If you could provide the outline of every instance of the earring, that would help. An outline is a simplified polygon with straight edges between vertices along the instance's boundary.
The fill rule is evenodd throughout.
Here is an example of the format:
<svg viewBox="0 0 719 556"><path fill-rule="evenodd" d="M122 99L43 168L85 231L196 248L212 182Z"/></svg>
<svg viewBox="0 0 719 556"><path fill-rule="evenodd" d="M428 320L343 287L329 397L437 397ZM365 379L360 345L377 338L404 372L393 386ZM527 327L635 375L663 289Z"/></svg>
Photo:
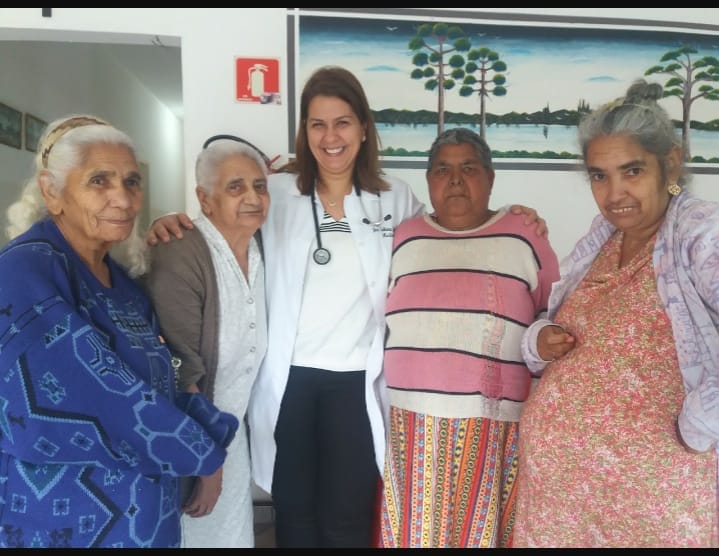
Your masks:
<svg viewBox="0 0 719 556"><path fill-rule="evenodd" d="M676 196L680 194L682 190L681 186L677 183L672 183L668 185L667 190L668 188L668 193L673 196Z"/></svg>
<svg viewBox="0 0 719 556"><path fill-rule="evenodd" d="M362 140L360 141L364 142L366 139L366 135L363 135Z"/></svg>

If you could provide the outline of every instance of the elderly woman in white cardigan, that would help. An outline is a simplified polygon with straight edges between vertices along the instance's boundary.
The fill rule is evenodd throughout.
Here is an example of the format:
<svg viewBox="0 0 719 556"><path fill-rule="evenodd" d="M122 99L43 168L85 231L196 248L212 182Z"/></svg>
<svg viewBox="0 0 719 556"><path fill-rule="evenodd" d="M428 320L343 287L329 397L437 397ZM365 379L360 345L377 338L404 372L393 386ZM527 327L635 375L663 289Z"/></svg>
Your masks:
<svg viewBox="0 0 719 556"><path fill-rule="evenodd" d="M224 134L208 140L196 160L196 192L202 213L194 222L194 228L184 232L186 240L160 244L152 250L151 269L146 277L146 285L155 305L164 334L171 349L180 360L180 388L190 391L202 391L219 407L243 420L246 412L251 390L266 349L267 331L264 297L264 268L258 232L266 217L270 202L267 186L267 167L264 155L243 140ZM183 527L183 547L254 547L250 460L246 428L242 427L229 449L225 465L212 476L199 477L192 486L184 505Z"/></svg>

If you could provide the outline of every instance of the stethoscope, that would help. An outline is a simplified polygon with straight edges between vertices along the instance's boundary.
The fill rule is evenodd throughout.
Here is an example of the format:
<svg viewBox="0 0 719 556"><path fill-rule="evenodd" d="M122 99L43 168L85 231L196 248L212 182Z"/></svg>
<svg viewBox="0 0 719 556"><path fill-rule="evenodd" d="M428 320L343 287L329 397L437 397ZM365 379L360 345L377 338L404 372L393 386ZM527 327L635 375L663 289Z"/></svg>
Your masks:
<svg viewBox="0 0 719 556"><path fill-rule="evenodd" d="M317 246L312 255L315 262L320 265L325 265L330 261L331 257L329 250L323 247L321 241L321 236L318 218L316 208L316 201L315 188L314 185L311 189L311 206L316 236Z"/></svg>
<svg viewBox="0 0 719 556"><path fill-rule="evenodd" d="M316 188L313 186L310 193L312 214L314 223L317 246L312 255L314 261L320 265L326 265L331 259L331 253L327 248L322 246L320 226L316 208ZM366 217L362 219L362 223L372 226L374 231L379 231L382 223L390 220L392 216L389 213L382 218L381 215L383 214L381 202L381 194L377 192L379 207L380 220L373 222ZM355 190L358 197L360 196L360 191L359 187L355 186Z"/></svg>

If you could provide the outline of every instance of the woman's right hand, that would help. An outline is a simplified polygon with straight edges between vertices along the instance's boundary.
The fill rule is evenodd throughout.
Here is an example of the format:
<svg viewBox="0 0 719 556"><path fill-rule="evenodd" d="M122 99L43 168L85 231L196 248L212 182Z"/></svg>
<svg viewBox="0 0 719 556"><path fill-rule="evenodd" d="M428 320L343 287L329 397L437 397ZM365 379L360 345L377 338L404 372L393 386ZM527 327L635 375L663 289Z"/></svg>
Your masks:
<svg viewBox="0 0 719 556"><path fill-rule="evenodd" d="M151 246L157 245L160 241L164 243L168 243L172 234L178 239L183 239L182 229L192 229L194 226L189 216L183 213L175 213L160 217L153 221L147 233L146 240L147 244Z"/></svg>
<svg viewBox="0 0 719 556"><path fill-rule="evenodd" d="M561 357L573 349L575 345L575 338L564 330L561 326L555 325L547 325L542 328L537 337L537 354L545 361L553 361Z"/></svg>
<svg viewBox="0 0 719 556"><path fill-rule="evenodd" d="M216 472L211 475L198 477L192 495L182 509L184 513L194 518L209 515L213 511L222 490L222 466Z"/></svg>

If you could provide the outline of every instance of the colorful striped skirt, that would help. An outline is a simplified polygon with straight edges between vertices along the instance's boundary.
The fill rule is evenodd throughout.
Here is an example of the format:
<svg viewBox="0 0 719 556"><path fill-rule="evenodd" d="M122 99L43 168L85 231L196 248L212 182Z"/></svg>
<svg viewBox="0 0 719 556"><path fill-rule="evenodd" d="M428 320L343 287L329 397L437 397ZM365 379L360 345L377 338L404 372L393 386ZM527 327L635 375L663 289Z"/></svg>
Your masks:
<svg viewBox="0 0 719 556"><path fill-rule="evenodd" d="M440 418L391 407L390 438L385 459L384 480L380 511L381 547L452 548L511 547L514 518L518 423L479 418Z"/></svg>

